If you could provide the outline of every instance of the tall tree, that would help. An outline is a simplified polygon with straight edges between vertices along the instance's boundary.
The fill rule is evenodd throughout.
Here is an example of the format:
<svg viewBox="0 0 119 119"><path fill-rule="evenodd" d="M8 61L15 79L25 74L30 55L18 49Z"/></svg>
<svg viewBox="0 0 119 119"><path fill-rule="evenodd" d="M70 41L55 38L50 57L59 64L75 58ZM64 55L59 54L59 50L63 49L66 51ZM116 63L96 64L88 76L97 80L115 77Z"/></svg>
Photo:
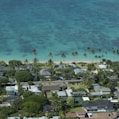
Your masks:
<svg viewBox="0 0 119 119"><path fill-rule="evenodd" d="M83 54L86 60L87 60L87 54L85 53Z"/></svg>
<svg viewBox="0 0 119 119"><path fill-rule="evenodd" d="M53 56L52 52L49 52L48 56L49 56L51 60L53 57Z"/></svg>
<svg viewBox="0 0 119 119"><path fill-rule="evenodd" d="M25 59L24 62L25 65L29 64L28 63L28 59Z"/></svg>
<svg viewBox="0 0 119 119"><path fill-rule="evenodd" d="M79 55L79 54L76 50L74 53L76 57Z"/></svg>
<svg viewBox="0 0 119 119"><path fill-rule="evenodd" d="M32 53L36 58L37 52L37 51L38 50L34 49L33 48Z"/></svg>
<svg viewBox="0 0 119 119"><path fill-rule="evenodd" d="M61 56L64 60L66 58L66 54L64 53L62 53Z"/></svg>

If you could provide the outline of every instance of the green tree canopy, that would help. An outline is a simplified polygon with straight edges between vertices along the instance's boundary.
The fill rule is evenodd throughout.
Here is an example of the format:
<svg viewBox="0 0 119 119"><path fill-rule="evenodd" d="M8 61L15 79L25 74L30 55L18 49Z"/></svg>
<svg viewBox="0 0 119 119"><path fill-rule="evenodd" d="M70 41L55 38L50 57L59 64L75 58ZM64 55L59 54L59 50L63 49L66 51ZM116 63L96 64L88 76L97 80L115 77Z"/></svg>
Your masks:
<svg viewBox="0 0 119 119"><path fill-rule="evenodd" d="M2 83L7 83L9 81L8 78L0 78L0 85L4 84Z"/></svg>
<svg viewBox="0 0 119 119"><path fill-rule="evenodd" d="M31 81L32 80L32 76L30 72L28 71L17 71L15 74L15 76L16 80L20 82Z"/></svg>
<svg viewBox="0 0 119 119"><path fill-rule="evenodd" d="M40 109L40 107L38 103L33 101L27 101L29 102L24 102L23 105L23 111L27 112L28 113L38 113Z"/></svg>
<svg viewBox="0 0 119 119"><path fill-rule="evenodd" d="M71 97L71 96L67 98L67 105L71 107L74 107L74 102L75 104L74 100L75 102L74 97Z"/></svg>
<svg viewBox="0 0 119 119"><path fill-rule="evenodd" d="M44 105L48 104L48 100L47 99L44 95L40 94L41 95L34 95L36 94L25 97L25 100L24 98L22 106L24 111L30 113L39 113L37 112L42 111Z"/></svg>
<svg viewBox="0 0 119 119"><path fill-rule="evenodd" d="M10 60L9 63L10 66L13 67L19 66L22 65L22 62L18 60Z"/></svg>

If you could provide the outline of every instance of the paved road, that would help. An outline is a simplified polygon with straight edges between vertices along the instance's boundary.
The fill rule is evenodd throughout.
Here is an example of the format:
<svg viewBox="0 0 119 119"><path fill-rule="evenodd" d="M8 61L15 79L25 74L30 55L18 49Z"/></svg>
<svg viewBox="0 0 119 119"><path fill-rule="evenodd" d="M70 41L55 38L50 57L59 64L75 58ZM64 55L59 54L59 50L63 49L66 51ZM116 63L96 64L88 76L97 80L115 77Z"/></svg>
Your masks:
<svg viewBox="0 0 119 119"><path fill-rule="evenodd" d="M47 84L51 85L49 84L55 84L53 85L58 84L62 84L75 83L80 83L82 81L80 80L62 80L58 81L34 81L33 83L37 85L41 84L45 84L43 85ZM29 83L25 82L21 82L21 85L27 85Z"/></svg>

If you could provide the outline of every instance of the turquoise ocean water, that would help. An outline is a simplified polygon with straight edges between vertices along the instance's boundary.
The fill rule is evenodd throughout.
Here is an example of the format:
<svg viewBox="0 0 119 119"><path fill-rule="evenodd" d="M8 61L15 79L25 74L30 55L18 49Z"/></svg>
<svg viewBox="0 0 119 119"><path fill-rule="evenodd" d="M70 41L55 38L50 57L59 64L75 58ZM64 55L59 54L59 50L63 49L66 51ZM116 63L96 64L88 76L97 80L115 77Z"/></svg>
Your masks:
<svg viewBox="0 0 119 119"><path fill-rule="evenodd" d="M31 50L36 49L37 51L37 56L38 60L46 61L49 59L48 55L51 51L53 55L53 60L62 61L61 54L63 53L67 54L65 60L99 60L99 57L108 58L115 60L119 60L119 55L111 50L117 51L119 47L119 0L0 0L0 60L5 60L18 59L23 60L27 59L31 61L34 57ZM78 52L78 56L72 56L72 52L76 51ZM87 51L88 46L89 50ZM86 53L86 56L83 54Z"/></svg>

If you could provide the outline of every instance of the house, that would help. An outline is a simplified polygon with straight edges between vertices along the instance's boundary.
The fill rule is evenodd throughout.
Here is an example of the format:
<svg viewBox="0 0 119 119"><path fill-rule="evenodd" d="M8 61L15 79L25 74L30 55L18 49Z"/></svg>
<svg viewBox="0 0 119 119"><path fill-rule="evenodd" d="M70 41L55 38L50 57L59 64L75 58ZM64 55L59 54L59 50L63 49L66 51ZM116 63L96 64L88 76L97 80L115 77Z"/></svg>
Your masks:
<svg viewBox="0 0 119 119"><path fill-rule="evenodd" d="M8 71L13 70L13 68L6 66L0 66L0 71Z"/></svg>
<svg viewBox="0 0 119 119"><path fill-rule="evenodd" d="M32 92L38 94L41 92L40 87L37 85L24 85L21 87L25 90L31 91Z"/></svg>
<svg viewBox="0 0 119 119"><path fill-rule="evenodd" d="M16 85L14 86L6 86L6 91L7 95L17 95L18 93L18 86Z"/></svg>
<svg viewBox="0 0 119 119"><path fill-rule="evenodd" d="M118 76L116 75L112 75L114 76L109 76L108 78L113 81L118 80Z"/></svg>
<svg viewBox="0 0 119 119"><path fill-rule="evenodd" d="M100 69L106 69L107 67L107 65L105 64L101 64L99 65L98 65Z"/></svg>
<svg viewBox="0 0 119 119"><path fill-rule="evenodd" d="M20 119L20 117L9 117L6 119Z"/></svg>
<svg viewBox="0 0 119 119"><path fill-rule="evenodd" d="M46 92L51 91L57 91L61 90L61 87L58 85L51 85L47 86L43 86L42 89L42 90Z"/></svg>
<svg viewBox="0 0 119 119"><path fill-rule="evenodd" d="M76 113L74 112L75 113L71 112L73 113L70 112L68 113L66 113L65 116L67 118L76 118Z"/></svg>
<svg viewBox="0 0 119 119"><path fill-rule="evenodd" d="M44 116L40 117L23 117L23 119L48 119L48 117Z"/></svg>
<svg viewBox="0 0 119 119"><path fill-rule="evenodd" d="M76 64L72 63L68 65L70 66L69 67L75 68L76 66Z"/></svg>
<svg viewBox="0 0 119 119"><path fill-rule="evenodd" d="M11 106L13 104L14 100L19 99L19 95L6 95L4 96L4 100L6 100Z"/></svg>
<svg viewBox="0 0 119 119"><path fill-rule="evenodd" d="M100 113L93 113L92 117L95 119L117 119L117 113L115 112L102 112Z"/></svg>
<svg viewBox="0 0 119 119"><path fill-rule="evenodd" d="M0 77L4 77L4 72L0 72Z"/></svg>
<svg viewBox="0 0 119 119"><path fill-rule="evenodd" d="M97 85L93 85L94 89L95 92L93 92L89 93L93 96L101 96L106 95L111 93L111 89L103 86Z"/></svg>
<svg viewBox="0 0 119 119"><path fill-rule="evenodd" d="M50 118L51 119L60 119L60 116L52 116L54 117Z"/></svg>
<svg viewBox="0 0 119 119"><path fill-rule="evenodd" d="M83 104L84 101L83 101L82 97L74 97L74 99L75 103L82 104Z"/></svg>
<svg viewBox="0 0 119 119"><path fill-rule="evenodd" d="M114 94L117 98L118 97L119 100L119 91L115 91Z"/></svg>
<svg viewBox="0 0 119 119"><path fill-rule="evenodd" d="M11 104L7 102L0 104L0 107L7 107L11 106Z"/></svg>
<svg viewBox="0 0 119 119"><path fill-rule="evenodd" d="M72 89L69 88L65 90L67 94L67 96L72 96L72 91L73 93Z"/></svg>
<svg viewBox="0 0 119 119"><path fill-rule="evenodd" d="M45 76L51 76L51 72L47 69L41 69L39 73L40 75Z"/></svg>
<svg viewBox="0 0 119 119"><path fill-rule="evenodd" d="M82 97L83 101L90 101L89 97Z"/></svg>
<svg viewBox="0 0 119 119"><path fill-rule="evenodd" d="M87 112L83 110L79 110L81 111L71 112L73 113L70 112L66 113L65 116L67 118L80 118L78 119L87 117Z"/></svg>
<svg viewBox="0 0 119 119"><path fill-rule="evenodd" d="M90 112L102 112L113 111L114 110L113 105L113 103L107 100L97 100L99 101L90 102L83 104L83 106L85 110L85 111Z"/></svg>
<svg viewBox="0 0 119 119"><path fill-rule="evenodd" d="M75 96L80 96L78 95L82 96L86 96L87 93L84 91L80 91L76 92L72 92L72 95Z"/></svg>
<svg viewBox="0 0 119 119"><path fill-rule="evenodd" d="M26 68L22 66L18 66L20 67L15 67L16 72L17 71L21 71L26 70Z"/></svg>
<svg viewBox="0 0 119 119"><path fill-rule="evenodd" d="M57 91L58 98L59 97L66 97L67 96L65 91Z"/></svg>
<svg viewBox="0 0 119 119"><path fill-rule="evenodd" d="M8 77L5 76L5 73L1 71L0 74L0 78L4 79ZM2 84L4 84L3 82Z"/></svg>
<svg viewBox="0 0 119 119"><path fill-rule="evenodd" d="M108 69L104 69L105 71L114 72L114 70L109 68Z"/></svg>
<svg viewBox="0 0 119 119"><path fill-rule="evenodd" d="M48 105L43 106L43 112L46 113L47 112L51 112L52 110L52 109L51 105L50 105L46 104Z"/></svg>
<svg viewBox="0 0 119 119"><path fill-rule="evenodd" d="M54 70L63 69L65 68L65 65L61 64L57 65L55 65L54 68Z"/></svg>
<svg viewBox="0 0 119 119"><path fill-rule="evenodd" d="M87 117L87 112L83 110L78 111L76 113L76 117L79 118Z"/></svg>
<svg viewBox="0 0 119 119"><path fill-rule="evenodd" d="M79 73L85 72L84 71L84 70L80 68L78 68L74 69L75 76L76 75Z"/></svg>

